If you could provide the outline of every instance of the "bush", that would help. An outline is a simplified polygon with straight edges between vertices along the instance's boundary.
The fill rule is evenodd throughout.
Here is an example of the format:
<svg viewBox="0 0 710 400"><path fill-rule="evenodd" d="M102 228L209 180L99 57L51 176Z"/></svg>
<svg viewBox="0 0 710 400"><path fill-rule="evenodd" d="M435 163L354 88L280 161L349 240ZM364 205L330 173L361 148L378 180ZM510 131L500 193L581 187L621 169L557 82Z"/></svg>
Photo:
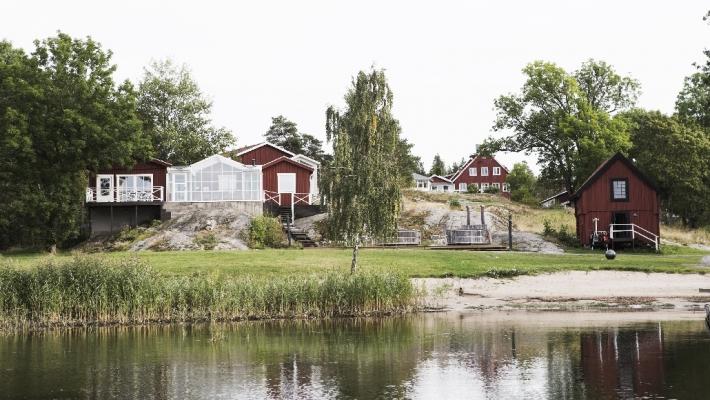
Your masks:
<svg viewBox="0 0 710 400"><path fill-rule="evenodd" d="M556 234L556 232L551 223L548 219L544 219L543 224L543 236L552 236Z"/></svg>
<svg viewBox="0 0 710 400"><path fill-rule="evenodd" d="M476 186L472 184L468 186L467 187L467 193L472 194L479 193L479 188Z"/></svg>
<svg viewBox="0 0 710 400"><path fill-rule="evenodd" d="M560 225L559 229L554 228L549 220L545 219L543 222L543 236L555 239L562 244L569 247L578 247L579 243L575 234L571 230L568 225L564 224Z"/></svg>
<svg viewBox="0 0 710 400"><path fill-rule="evenodd" d="M213 250L217 245L219 243L216 236L213 232L206 231L202 231L197 234L193 239L193 243L201 247L206 250Z"/></svg>
<svg viewBox="0 0 710 400"><path fill-rule="evenodd" d="M452 208L457 209L461 208L461 203L459 199L457 198L450 198L448 202L449 206Z"/></svg>
<svg viewBox="0 0 710 400"><path fill-rule="evenodd" d="M247 242L250 248L255 248L259 249L268 248L276 248L283 247L285 238L282 225L277 218L265 216L257 216L252 219L248 231Z"/></svg>
<svg viewBox="0 0 710 400"><path fill-rule="evenodd" d="M500 189L496 187L492 186L490 186L483 192L490 194L498 194L500 191Z"/></svg>

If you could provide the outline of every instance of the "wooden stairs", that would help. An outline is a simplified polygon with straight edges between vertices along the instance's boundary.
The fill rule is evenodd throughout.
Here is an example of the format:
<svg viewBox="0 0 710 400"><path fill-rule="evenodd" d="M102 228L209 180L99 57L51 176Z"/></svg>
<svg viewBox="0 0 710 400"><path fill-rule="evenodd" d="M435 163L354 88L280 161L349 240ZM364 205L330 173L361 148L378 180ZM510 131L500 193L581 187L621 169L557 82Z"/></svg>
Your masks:
<svg viewBox="0 0 710 400"><path fill-rule="evenodd" d="M317 243L313 239L309 237L307 232L305 230L292 226L290 227L291 233L291 239L301 244L302 247L317 247ZM289 225L288 225L291 218L291 207L280 207L278 211L278 216L282 224L284 232L288 234Z"/></svg>

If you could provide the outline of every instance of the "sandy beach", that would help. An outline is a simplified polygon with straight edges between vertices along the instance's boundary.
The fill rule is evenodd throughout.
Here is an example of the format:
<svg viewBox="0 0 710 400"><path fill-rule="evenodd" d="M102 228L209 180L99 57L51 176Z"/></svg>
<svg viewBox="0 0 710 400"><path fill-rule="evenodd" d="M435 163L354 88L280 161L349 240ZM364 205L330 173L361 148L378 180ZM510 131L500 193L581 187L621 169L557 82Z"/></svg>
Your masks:
<svg viewBox="0 0 710 400"><path fill-rule="evenodd" d="M510 310L567 311L583 310L606 311L654 311L668 313L701 313L703 304L710 303L710 293L699 292L701 288L710 289L710 276L698 274L677 274L607 271L571 271L518 277L510 279L483 278L479 279L445 278L427 278L415 279L415 284L426 289L428 294L428 303L432 308L455 311L478 310Z"/></svg>

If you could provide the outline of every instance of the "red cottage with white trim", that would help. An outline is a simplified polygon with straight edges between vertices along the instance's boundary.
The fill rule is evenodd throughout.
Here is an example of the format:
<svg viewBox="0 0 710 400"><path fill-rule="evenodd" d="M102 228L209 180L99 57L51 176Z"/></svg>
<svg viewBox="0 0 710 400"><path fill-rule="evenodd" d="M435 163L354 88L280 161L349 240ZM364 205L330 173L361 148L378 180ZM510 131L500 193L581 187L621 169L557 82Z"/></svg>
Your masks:
<svg viewBox="0 0 710 400"><path fill-rule="evenodd" d="M659 200L656 186L627 158L619 152L599 166L571 197L575 207L577 237L582 245L603 245L608 243L615 247L621 244L649 244L657 249L660 242L660 216Z"/></svg>
<svg viewBox="0 0 710 400"><path fill-rule="evenodd" d="M484 192L490 187L495 187L499 189L499 193L506 198L510 198L510 193L506 179L509 172L507 168L500 163L493 157L473 155L468 160L451 179L456 191L466 192L469 186L474 185L478 191Z"/></svg>

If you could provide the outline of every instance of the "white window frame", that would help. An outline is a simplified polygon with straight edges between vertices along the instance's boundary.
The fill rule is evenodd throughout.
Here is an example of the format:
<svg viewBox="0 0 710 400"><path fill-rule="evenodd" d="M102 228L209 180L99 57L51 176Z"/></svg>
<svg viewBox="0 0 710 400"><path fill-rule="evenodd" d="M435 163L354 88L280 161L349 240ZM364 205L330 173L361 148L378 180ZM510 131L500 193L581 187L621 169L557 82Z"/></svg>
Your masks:
<svg viewBox="0 0 710 400"><path fill-rule="evenodd" d="M469 176L477 176L477 168L475 167L471 167L473 168L469 168Z"/></svg>
<svg viewBox="0 0 710 400"><path fill-rule="evenodd" d="M488 176L488 167L481 167L481 176Z"/></svg>
<svg viewBox="0 0 710 400"><path fill-rule="evenodd" d="M502 190L504 192L510 192L509 184L507 183L503 183Z"/></svg>
<svg viewBox="0 0 710 400"><path fill-rule="evenodd" d="M464 192L468 191L467 190L467 183L462 183L464 182L460 183L459 184L459 191Z"/></svg>
<svg viewBox="0 0 710 400"><path fill-rule="evenodd" d="M480 188L481 193L484 193L489 187L489 183L481 183Z"/></svg>
<svg viewBox="0 0 710 400"><path fill-rule="evenodd" d="M144 202L148 195L152 198L154 178L152 174L116 174L116 189L118 201L124 202L129 201L138 201L141 197ZM121 178L134 178L133 180L135 193L131 193L128 189L122 189L121 184ZM150 183L149 188L138 189L138 177L150 177Z"/></svg>
<svg viewBox="0 0 710 400"><path fill-rule="evenodd" d="M501 174L501 168L499 167L493 167L492 172L494 177L495 176L500 176Z"/></svg>
<svg viewBox="0 0 710 400"><path fill-rule="evenodd" d="M495 182L490 185L494 188L497 188L500 192L501 186L500 188L500 183L496 182Z"/></svg>

